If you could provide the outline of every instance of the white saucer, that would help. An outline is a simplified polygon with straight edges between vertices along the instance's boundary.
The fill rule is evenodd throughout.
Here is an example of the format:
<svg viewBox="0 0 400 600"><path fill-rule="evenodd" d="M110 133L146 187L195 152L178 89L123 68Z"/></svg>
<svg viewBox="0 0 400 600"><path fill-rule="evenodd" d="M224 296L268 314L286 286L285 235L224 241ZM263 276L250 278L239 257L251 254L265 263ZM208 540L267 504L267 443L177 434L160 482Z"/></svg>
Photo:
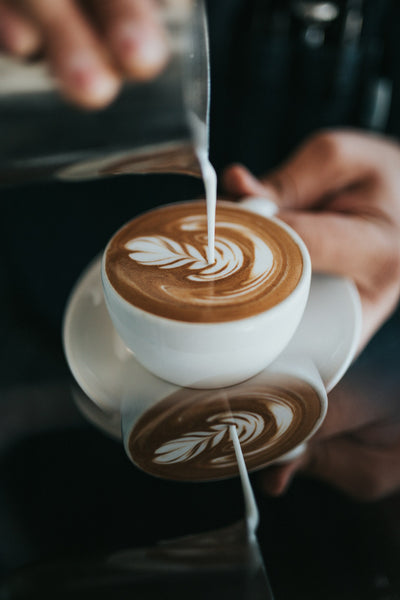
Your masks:
<svg viewBox="0 0 400 600"><path fill-rule="evenodd" d="M104 302L100 274L101 259L97 257L86 269L73 289L65 311L63 331L64 348L68 364L79 386L74 389L74 396L79 408L90 421L113 436L121 437L119 412L122 390L127 388L126 378L130 376L129 386L133 391L136 381L141 388L144 382L160 386L160 380L146 371L125 347L116 333L110 319ZM358 293L354 284L346 279L322 275L313 275L309 299L301 324L284 354L296 354L310 358L314 363L328 392L336 385L348 368L355 354L361 330L361 308Z"/></svg>

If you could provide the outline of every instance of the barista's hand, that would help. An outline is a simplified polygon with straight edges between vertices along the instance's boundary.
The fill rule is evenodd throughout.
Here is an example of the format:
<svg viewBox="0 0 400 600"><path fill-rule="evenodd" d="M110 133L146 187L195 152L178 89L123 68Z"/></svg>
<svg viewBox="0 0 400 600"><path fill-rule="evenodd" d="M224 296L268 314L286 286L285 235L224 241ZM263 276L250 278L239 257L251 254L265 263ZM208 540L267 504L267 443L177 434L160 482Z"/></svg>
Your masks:
<svg viewBox="0 0 400 600"><path fill-rule="evenodd" d="M280 210L279 216L299 232L309 248L314 270L348 276L354 280L360 293L363 311L363 328L360 350L395 308L400 296L400 150L397 144L377 136L342 131L321 133L313 136L279 169L258 180L241 166L231 166L222 176L226 191L236 198L252 195L268 197L276 202ZM265 492L277 496L285 490L294 474L301 471L326 481L358 499L375 499L400 489L400 405L397 391L382 394L363 378L358 384L350 387L347 378L330 394L328 415L317 435L309 442L306 454L286 466L272 467L259 474Z"/></svg>
<svg viewBox="0 0 400 600"><path fill-rule="evenodd" d="M156 75L164 66L168 57L168 48L165 33L160 23L157 0L49 0L0 0L0 49L20 57L28 57L40 52L44 52L65 96L72 101L84 107L95 108L104 106L116 96L123 77L127 76L139 80L146 80Z"/></svg>
<svg viewBox="0 0 400 600"><path fill-rule="evenodd" d="M298 231L309 249L314 270L351 277L356 284L360 294L363 311L363 325L360 350L393 311L400 299L400 148L398 144L381 137L355 132L320 132L306 142L283 166L258 180L242 166L236 165L227 168L223 176L223 184L227 193L237 198L253 195L266 197L275 201L279 208L279 217Z"/></svg>

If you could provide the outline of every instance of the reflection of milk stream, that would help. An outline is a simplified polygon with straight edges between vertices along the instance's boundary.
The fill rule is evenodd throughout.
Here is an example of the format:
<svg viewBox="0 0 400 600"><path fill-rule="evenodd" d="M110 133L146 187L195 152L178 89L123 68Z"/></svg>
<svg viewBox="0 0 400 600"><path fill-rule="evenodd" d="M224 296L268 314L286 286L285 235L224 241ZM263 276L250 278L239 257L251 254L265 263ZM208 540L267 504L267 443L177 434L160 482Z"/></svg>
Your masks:
<svg viewBox="0 0 400 600"><path fill-rule="evenodd" d="M243 453L239 439L237 428L235 425L230 425L229 428L230 435L234 448L240 476L243 493L245 504L246 521L247 527L247 532L250 538L254 538L259 521L259 514L257 506L244 458Z"/></svg>

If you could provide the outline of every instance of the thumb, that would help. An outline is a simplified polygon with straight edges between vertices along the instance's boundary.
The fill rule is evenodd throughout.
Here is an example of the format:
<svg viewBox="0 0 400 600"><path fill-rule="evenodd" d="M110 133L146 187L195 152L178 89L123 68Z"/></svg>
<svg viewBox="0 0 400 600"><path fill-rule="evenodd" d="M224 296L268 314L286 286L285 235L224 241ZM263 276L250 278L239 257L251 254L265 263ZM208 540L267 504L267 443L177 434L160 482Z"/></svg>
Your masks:
<svg viewBox="0 0 400 600"><path fill-rule="evenodd" d="M268 185L268 182L263 183L257 178L245 167L239 164L235 164L226 168L223 172L221 178L222 187L226 193L235 198L241 198L244 196L252 196L265 197L274 201L276 203L279 199L276 189L272 186Z"/></svg>
<svg viewBox="0 0 400 600"><path fill-rule="evenodd" d="M320 205L329 197L352 186L354 183L372 179L378 168L388 160L388 148L382 148L382 143L377 136L346 131L328 131L315 134L307 140L280 166L260 179L255 178L246 168L240 165L232 165L225 170L222 176L222 183L228 193L236 197L247 195L255 195L269 198L282 208L305 209Z"/></svg>
<svg viewBox="0 0 400 600"><path fill-rule="evenodd" d="M382 148L382 141L376 136L348 131L324 131L313 135L300 146L286 162L263 178L261 182L266 189L274 189L279 197L278 203L282 208L295 209L307 209L324 204L327 199L360 183L373 180L375 175L389 158L387 147Z"/></svg>

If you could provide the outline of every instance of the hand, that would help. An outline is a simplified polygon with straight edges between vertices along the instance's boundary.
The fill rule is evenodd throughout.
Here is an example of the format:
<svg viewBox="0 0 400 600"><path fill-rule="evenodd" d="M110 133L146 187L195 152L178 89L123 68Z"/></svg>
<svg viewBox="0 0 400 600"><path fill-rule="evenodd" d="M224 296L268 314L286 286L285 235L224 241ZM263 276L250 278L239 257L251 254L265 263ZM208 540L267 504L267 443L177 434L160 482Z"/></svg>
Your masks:
<svg viewBox="0 0 400 600"><path fill-rule="evenodd" d="M400 150L397 144L381 137L353 132L338 131L315 134L281 167L258 180L242 166L230 166L223 175L223 183L227 192L235 198L252 195L265 196L279 206L279 217L299 232L309 249L314 270L351 277L359 289L363 310L363 327L360 351L397 306L400 294ZM372 500L386 496L400 488L400 406L397 389L382 390L382 381L372 370L364 372L355 386L350 374L330 393L328 414L321 428L308 444L306 453L296 460L285 465L270 467L259 474L261 487L271 496L283 493L296 473L302 472L327 482L360 500Z"/></svg>
<svg viewBox="0 0 400 600"><path fill-rule="evenodd" d="M138 80L146 80L157 75L168 59L168 48L165 33L159 19L157 0L87 0L79 2L75 0L0 0L0 49L15 55L27 58L43 50L65 97L77 104L89 108L99 108L108 104L117 95L123 76Z"/></svg>
<svg viewBox="0 0 400 600"><path fill-rule="evenodd" d="M346 131L318 133L309 139L282 167L257 180L244 166L236 165L226 168L222 179L226 192L236 198L253 195L266 197L276 202L279 208L279 218L286 222L300 234L309 249L314 270L348 277L354 280L360 294L363 312L363 326L359 349L361 350L396 307L400 296L400 147L395 143L379 136Z"/></svg>

